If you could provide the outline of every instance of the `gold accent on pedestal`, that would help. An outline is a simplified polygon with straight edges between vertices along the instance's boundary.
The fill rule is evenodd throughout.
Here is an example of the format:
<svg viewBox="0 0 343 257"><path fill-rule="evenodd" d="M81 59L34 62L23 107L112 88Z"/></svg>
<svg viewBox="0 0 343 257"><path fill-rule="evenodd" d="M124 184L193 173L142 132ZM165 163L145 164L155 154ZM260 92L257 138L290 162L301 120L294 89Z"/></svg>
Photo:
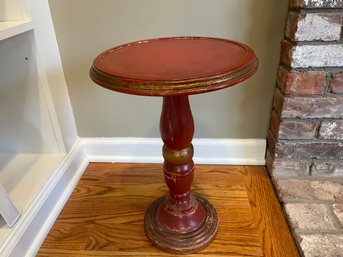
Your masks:
<svg viewBox="0 0 343 257"><path fill-rule="evenodd" d="M188 147L180 150L175 150L169 149L165 144L162 151L165 161L172 163L176 165L182 165L191 162L194 153L194 149L192 144L191 143Z"/></svg>

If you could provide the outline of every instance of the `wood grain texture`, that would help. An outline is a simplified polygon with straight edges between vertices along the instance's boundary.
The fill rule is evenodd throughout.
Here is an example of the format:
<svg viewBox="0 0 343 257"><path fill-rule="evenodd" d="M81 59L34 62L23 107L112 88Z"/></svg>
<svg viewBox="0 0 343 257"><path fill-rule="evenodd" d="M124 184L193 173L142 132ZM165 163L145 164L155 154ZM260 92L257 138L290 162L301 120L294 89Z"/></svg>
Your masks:
<svg viewBox="0 0 343 257"><path fill-rule="evenodd" d="M254 217L254 221L257 227L263 251L265 256L298 256L298 253L286 222L282 215L283 213L276 196L274 189L269 180L266 170L258 168L255 165L250 167L245 167L242 171L243 177L248 194L251 208Z"/></svg>
<svg viewBox="0 0 343 257"><path fill-rule="evenodd" d="M78 256L176 256L171 254L164 253L153 246L145 236L143 222L145 210L154 199L168 192L163 180L162 165L156 164L129 164L91 163L55 223L37 255L43 257ZM239 256L294 257L298 255L292 238L271 184L262 167L198 165L195 172L195 176L192 188L193 192L206 197L215 207L218 213L219 223L218 233L213 243L199 253L190 255L195 257L206 256Z"/></svg>

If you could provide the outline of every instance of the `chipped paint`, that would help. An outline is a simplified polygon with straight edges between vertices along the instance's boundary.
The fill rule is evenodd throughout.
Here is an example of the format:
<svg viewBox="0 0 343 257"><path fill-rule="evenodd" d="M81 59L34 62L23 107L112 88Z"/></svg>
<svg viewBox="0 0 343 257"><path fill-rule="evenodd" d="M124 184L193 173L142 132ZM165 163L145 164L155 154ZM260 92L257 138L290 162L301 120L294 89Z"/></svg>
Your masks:
<svg viewBox="0 0 343 257"><path fill-rule="evenodd" d="M343 0L304 0L305 5L309 5L315 7L337 7L342 5L343 1Z"/></svg>
<svg viewBox="0 0 343 257"><path fill-rule="evenodd" d="M312 40L331 41L340 40L341 30L341 16L336 14L322 14L314 13L312 14L308 14L300 19L298 21L297 27L297 31L295 34L295 39L298 41L312 41Z"/></svg>
<svg viewBox="0 0 343 257"><path fill-rule="evenodd" d="M343 66L343 45L331 44L333 45L301 45L294 47L290 53L291 57L291 66L294 68L322 67L332 67Z"/></svg>
<svg viewBox="0 0 343 257"><path fill-rule="evenodd" d="M333 132L337 126L337 123L333 122L329 122L325 123L325 130L324 128L322 136L328 137L332 136Z"/></svg>
<svg viewBox="0 0 343 257"><path fill-rule="evenodd" d="M319 134L320 138L329 139L343 139L343 132L342 134L343 128L343 121L325 121L323 122L322 123L319 132Z"/></svg>

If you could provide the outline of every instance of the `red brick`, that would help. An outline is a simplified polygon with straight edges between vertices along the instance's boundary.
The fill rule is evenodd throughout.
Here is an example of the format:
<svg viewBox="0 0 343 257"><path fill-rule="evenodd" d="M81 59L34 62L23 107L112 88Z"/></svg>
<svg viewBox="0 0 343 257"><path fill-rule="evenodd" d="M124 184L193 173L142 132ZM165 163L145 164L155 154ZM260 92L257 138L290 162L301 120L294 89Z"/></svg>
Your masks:
<svg viewBox="0 0 343 257"><path fill-rule="evenodd" d="M274 182L280 200L284 202L292 201L297 200L316 200L320 201L322 200L335 202L336 201L343 201L343 182L337 182L316 180L296 179L276 179Z"/></svg>
<svg viewBox="0 0 343 257"><path fill-rule="evenodd" d="M266 153L266 166L268 173L269 171L270 176L273 176L273 163L274 161L272 155L271 155L269 150L267 148Z"/></svg>
<svg viewBox="0 0 343 257"><path fill-rule="evenodd" d="M273 164L273 168L272 172L273 176L308 176L309 174L309 163L305 162L289 161L274 161Z"/></svg>
<svg viewBox="0 0 343 257"><path fill-rule="evenodd" d="M277 115L280 117L280 115L283 109L283 106L285 98L282 94L278 88L276 88L274 92L273 101L273 107Z"/></svg>
<svg viewBox="0 0 343 257"><path fill-rule="evenodd" d="M297 241L298 241L304 257L343 257L343 234L307 234L303 235L301 234L297 236Z"/></svg>
<svg viewBox="0 0 343 257"><path fill-rule="evenodd" d="M279 130L281 121L279 117L275 111L273 111L271 115L270 124L270 129L275 137L278 138Z"/></svg>
<svg viewBox="0 0 343 257"><path fill-rule="evenodd" d="M343 97L312 97L314 98L308 97L284 97L283 100L277 100L283 103L281 108L283 108L281 114L281 118L343 118Z"/></svg>
<svg viewBox="0 0 343 257"><path fill-rule="evenodd" d="M273 112L271 116L270 127L271 130L276 139L311 139L315 138L317 126L317 122L312 120L285 120L281 121L276 112Z"/></svg>
<svg viewBox="0 0 343 257"><path fill-rule="evenodd" d="M273 159L269 151L267 151L266 159L267 167L268 170L270 175L274 177L279 177L300 176L308 176L309 174L310 163L306 162L297 161L293 161L273 160Z"/></svg>
<svg viewBox="0 0 343 257"><path fill-rule="evenodd" d="M288 12L287 20L286 23L285 36L291 40L295 41L295 34L297 30L298 19L299 19L300 14L299 14L295 12Z"/></svg>
<svg viewBox="0 0 343 257"><path fill-rule="evenodd" d="M290 72L284 68L280 68L278 76L278 85L282 93L289 95L315 95L322 94L326 86L326 72L322 71Z"/></svg>
<svg viewBox="0 0 343 257"><path fill-rule="evenodd" d="M272 151L270 152L275 154L275 158L278 159L307 160L305 159L330 160L343 160L343 143L338 141L339 142L323 141L299 141L281 140L276 142L274 146L274 152Z"/></svg>
<svg viewBox="0 0 343 257"><path fill-rule="evenodd" d="M343 0L290 0L289 5L292 8L343 8Z"/></svg>
<svg viewBox="0 0 343 257"><path fill-rule="evenodd" d="M330 121L323 121L321 124L319 132L319 138L328 139L335 139L339 140L343 139L343 120L334 120Z"/></svg>
<svg viewBox="0 0 343 257"><path fill-rule="evenodd" d="M280 123L279 135L278 139L311 139L315 138L316 133L317 123L316 121L308 120L299 120L297 121L284 121Z"/></svg>
<svg viewBox="0 0 343 257"><path fill-rule="evenodd" d="M283 40L281 43L281 61L282 63L288 65L286 66L291 66L292 61L291 60L292 52L294 49L294 44L290 43L289 41Z"/></svg>
<svg viewBox="0 0 343 257"><path fill-rule="evenodd" d="M339 162L330 162L332 163L324 162L316 162L311 165L310 170L312 176L323 177L343 177L343 163L338 161Z"/></svg>
<svg viewBox="0 0 343 257"><path fill-rule="evenodd" d="M272 157L273 158L275 158L275 152L277 144L277 142L275 138L271 132L272 131L269 131L267 137L267 149Z"/></svg>
<svg viewBox="0 0 343 257"><path fill-rule="evenodd" d="M334 74L330 84L330 89L332 93L339 94L343 94L343 72L339 72L339 73Z"/></svg>
<svg viewBox="0 0 343 257"><path fill-rule="evenodd" d="M331 214L330 206L324 204L306 203L288 203L284 205L285 209L286 215L290 224L293 229L304 231L308 230L309 231L328 231L333 232L339 230L335 226L333 218Z"/></svg>

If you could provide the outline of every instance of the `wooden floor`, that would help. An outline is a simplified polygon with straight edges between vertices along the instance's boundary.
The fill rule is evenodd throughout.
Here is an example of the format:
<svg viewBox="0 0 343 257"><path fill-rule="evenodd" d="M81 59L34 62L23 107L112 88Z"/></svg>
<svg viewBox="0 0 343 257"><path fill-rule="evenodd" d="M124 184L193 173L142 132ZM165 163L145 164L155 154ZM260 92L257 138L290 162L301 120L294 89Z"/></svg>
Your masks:
<svg viewBox="0 0 343 257"><path fill-rule="evenodd" d="M144 233L143 220L145 211L149 204L156 198L167 193L161 170L162 166L158 164L127 164L91 163L88 167L79 183L44 242L37 256L47 257L70 256L76 257L87 256L174 256L162 252L151 245ZM216 238L210 246L198 253L190 256L262 256L289 257L298 256L297 251L271 184L263 167L251 166L231 166L197 165L192 190L208 199L215 207L218 213L219 221L219 229Z"/></svg>

